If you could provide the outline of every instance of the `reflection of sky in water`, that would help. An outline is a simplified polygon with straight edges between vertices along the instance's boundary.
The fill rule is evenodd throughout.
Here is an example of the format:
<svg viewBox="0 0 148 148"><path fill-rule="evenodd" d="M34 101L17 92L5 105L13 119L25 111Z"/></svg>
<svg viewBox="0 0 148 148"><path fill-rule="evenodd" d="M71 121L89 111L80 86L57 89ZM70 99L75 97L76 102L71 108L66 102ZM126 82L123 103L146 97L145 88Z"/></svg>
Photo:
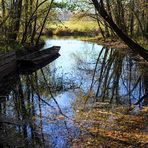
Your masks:
<svg viewBox="0 0 148 148"><path fill-rule="evenodd" d="M82 83L81 87L85 92L90 87L93 71L97 57L103 47L93 43L74 40L46 40L45 48L53 46L61 46L60 52L61 56L57 59L48 65L43 70L48 69L51 73L55 77L54 80L58 80L59 78L63 77L63 85L66 85L65 81L69 81L72 83L78 83L78 84ZM55 148L69 148L68 142L68 138L78 135L79 131L75 126L72 121L64 117L60 114L59 109L53 99L51 99L48 90L45 90L48 95L40 94L43 99L55 108L48 106L43 102L41 100L40 103L37 95L34 96L36 122L35 122L38 126L42 123L42 130L44 134L45 142L52 144L48 147ZM77 94L72 89L67 91L54 94L55 98L59 105L62 111L62 113L69 117L72 117L73 113L72 107L72 103L75 99ZM128 65L125 57L122 63L122 77L119 84L120 89L119 91L121 96L127 94L128 81L127 77L128 77L130 73L128 69ZM135 81L138 79L139 75L136 71L137 71L137 67L133 64L132 68L133 76L132 74L131 89L135 85ZM13 99L8 100L6 106L9 106L7 110L7 114L14 117L16 113L11 101ZM139 85L133 93L133 98L138 96L139 91ZM28 137L31 137L31 129L28 125L27 129L28 133ZM101 66L102 58L99 62L98 69L100 68ZM23 90L26 91L26 86L23 85ZM110 92L111 94L112 84L110 84ZM41 129L41 128L37 128L39 134ZM45 75L51 75L46 71ZM47 81L51 81L48 78ZM68 82L67 85L71 85ZM104 49L103 53L106 51ZM98 75L99 70L97 72ZM40 81L40 75L39 78ZM119 63L114 63L117 64Z"/></svg>
<svg viewBox="0 0 148 148"><path fill-rule="evenodd" d="M52 40L46 40L46 44L45 44L44 48L47 48L53 46L61 46L61 48L60 52L61 56L53 62L54 63L49 64L50 68L56 69L56 72L54 74L58 80L61 76L64 82L65 80L65 86L66 84L66 80L70 80L75 83L80 84L78 85L82 84L81 87L84 91L87 91L90 86L92 78L93 70L94 69L96 60L102 48L102 46L94 43L87 42L75 40L56 40L50 39ZM124 58L121 64L122 67L122 74L119 81L119 92L120 96L122 96L126 95L125 98L128 98L127 94L128 90L127 91L128 87L129 80L127 79L129 76L129 57L122 57ZM131 85L131 90L135 83L136 79L138 79L139 75L137 72L137 67L132 60L133 64L132 69L132 78L133 80L130 85ZM138 94L139 87L137 87L132 93L131 98L136 99L139 97ZM102 54L101 57L102 57L99 61L98 69L99 67L100 69L103 56L104 53L106 49L104 49ZM110 88L112 88L112 84L113 82L110 83ZM110 50L109 51L107 57L109 56ZM114 63L116 64L120 64L121 63ZM110 74L112 71L111 69ZM96 87L93 88L97 89ZM113 68L115 67L110 67Z"/></svg>
<svg viewBox="0 0 148 148"><path fill-rule="evenodd" d="M98 54L102 48L103 47L92 43L74 40L47 40L44 48L47 48L53 46L61 46L60 52L61 56L53 62L48 65L50 70L53 72L54 77L55 75L55 80L59 78L59 77L63 77L66 80L75 81L73 82L80 83L81 80L83 84L83 87L87 86L88 89L88 84L90 84L91 76L87 76L86 72L85 72L78 70L79 62L82 64L82 62L87 62L83 65L90 64L90 65L91 70L93 68ZM42 117L43 123L43 132L48 135L51 135L48 137L52 142L53 140L53 147L56 148L64 148L69 147L67 143L68 138L72 136L77 135L78 130L73 126L72 121L68 120L65 118L63 119L60 114L57 106L53 99L49 100L48 102L57 109L53 109L44 104L42 104L42 115L45 117ZM55 98L59 105L62 111L62 113L66 114L66 116L71 117L73 112L72 109L71 105L75 98L76 97L73 91L72 90L70 91L61 93L56 95ZM38 116L40 114L38 109L37 108L37 112Z"/></svg>
<svg viewBox="0 0 148 148"><path fill-rule="evenodd" d="M45 45L44 48L47 48L53 46L61 46L60 52L61 56L49 65L51 67L49 68L57 69L56 74L55 73L57 79L59 77L63 77L66 79L71 80L78 83L78 84L82 83L83 85L83 89L85 88L85 84L86 85L88 89L88 85L90 85L91 76L85 76L89 74L85 71L79 70L78 67L83 69L85 70L86 68L93 69L99 52L101 51L102 47L103 46L98 45L93 43L75 40L47 40Z"/></svg>
<svg viewBox="0 0 148 148"><path fill-rule="evenodd" d="M68 138L75 137L77 134L78 136L79 130L75 127L74 126L73 121L68 119L61 114L58 107L57 106L53 99L52 99L48 101L54 108L48 106L43 103L41 103L42 108L41 106L42 113L41 111L42 117L40 121L40 111L38 107L36 109L36 113L38 117L37 120L37 124L41 124L40 123L42 119L42 129L44 134L46 135L47 141L51 142L51 148L67 148L69 147L68 142ZM68 91L60 94L55 97L55 98L58 103L63 114L71 118L72 116L72 109L71 105L75 97L74 93L72 91Z"/></svg>
<svg viewBox="0 0 148 148"><path fill-rule="evenodd" d="M58 52L62 55L52 64L55 64L57 68L60 67L67 73L71 73L75 70L75 66L77 66L76 59L75 60L74 55L79 56L77 57L81 56L81 59L86 59L84 60L90 62L90 58L95 51L99 52L101 50L102 46L99 46L99 45L87 42L80 41L74 40L47 40L44 48L57 45L61 46L60 52Z"/></svg>
<svg viewBox="0 0 148 148"><path fill-rule="evenodd" d="M59 79L58 78L62 77L62 80L65 81L65 84L62 85L66 85L66 80L69 80L79 85L81 84L81 89L82 89L86 92L90 86L92 78L93 71L95 66L96 60L102 48L102 46L94 43L75 40L65 40L61 39L56 40L52 39L50 40L46 40L45 48L53 46L61 46L61 48L60 52L61 56L52 63L49 65L51 69L56 69L55 78ZM131 60L129 56L125 55L123 58L122 63L115 62L115 66L117 64L121 65L122 73L119 80L119 97L121 97L126 100L129 96L127 95L129 87L129 81L131 86L130 87L131 90L134 86L139 77L138 68L137 64L133 61ZM133 92L132 92L130 97L134 103L140 96L139 95L139 83ZM102 65L100 64L103 60L104 54L106 49L104 49L101 55L101 59L99 61L98 69L100 69ZM129 63L132 63L131 71L132 75L131 77L131 81L130 81L129 80L130 71L129 70ZM111 93L112 85L113 81L111 81L110 86L110 91ZM108 57L111 51L110 49L107 56ZM114 65L110 68L114 70ZM95 85L93 89L97 89ZM110 74L113 73L111 69ZM141 96L143 93L143 91L141 91ZM102 78L102 83L104 79L105 78ZM97 75L99 76L99 70ZM102 86L103 88L103 83Z"/></svg>

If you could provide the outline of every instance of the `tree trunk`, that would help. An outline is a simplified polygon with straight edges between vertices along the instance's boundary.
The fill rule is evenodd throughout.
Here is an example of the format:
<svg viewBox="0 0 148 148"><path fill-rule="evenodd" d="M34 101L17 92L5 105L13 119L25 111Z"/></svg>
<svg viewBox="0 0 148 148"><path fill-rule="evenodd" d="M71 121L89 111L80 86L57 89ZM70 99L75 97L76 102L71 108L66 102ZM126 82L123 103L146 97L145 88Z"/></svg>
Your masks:
<svg viewBox="0 0 148 148"><path fill-rule="evenodd" d="M103 18L104 20L108 22L108 23L112 28L115 32L125 43L126 44L134 51L135 51L142 57L146 60L148 61L148 52L145 50L147 49L145 49L138 44L136 43L124 33L123 32L114 22L112 19L107 13L103 6L103 1L101 0L100 1L99 3L97 0L92 0L93 3L96 9Z"/></svg>
<svg viewBox="0 0 148 148"><path fill-rule="evenodd" d="M5 16L5 4L4 0L1 1L2 9L2 17L4 20Z"/></svg>
<svg viewBox="0 0 148 148"><path fill-rule="evenodd" d="M20 28L20 24L22 9L22 0L18 0L13 4L15 5L14 8L14 16L15 14L14 18L13 31L13 35L12 33L11 39L16 40L17 38L18 33Z"/></svg>
<svg viewBox="0 0 148 148"><path fill-rule="evenodd" d="M134 17L133 12L132 12L129 17L130 17L129 20L129 30L131 37L133 35L134 27ZM130 5L130 6L134 12L135 7L134 0L131 0Z"/></svg>
<svg viewBox="0 0 148 148"><path fill-rule="evenodd" d="M30 25L33 18L37 12L37 11L41 5L42 5L49 0L45 0L41 2L38 4L38 7L37 5L34 11L32 11L32 7L33 6L30 6L30 10L30 14L27 24L23 33L23 36L21 42L22 44L26 42L27 36L27 34L29 30L29 27L32 25ZM30 0L30 5L31 5L32 5L33 2L31 1L33 0Z"/></svg>
<svg viewBox="0 0 148 148"><path fill-rule="evenodd" d="M36 29L37 23L38 13L36 11L36 17L35 17L33 29L31 37L31 43L34 43L35 33L36 35ZM39 0L37 0L36 3L36 8L37 8Z"/></svg>
<svg viewBox="0 0 148 148"><path fill-rule="evenodd" d="M47 20L47 18L52 7L52 5L54 1L55 0L51 0L50 5L46 14L45 18L44 18L42 26L38 37L36 43L36 45L38 45L40 38L41 35L44 27Z"/></svg>

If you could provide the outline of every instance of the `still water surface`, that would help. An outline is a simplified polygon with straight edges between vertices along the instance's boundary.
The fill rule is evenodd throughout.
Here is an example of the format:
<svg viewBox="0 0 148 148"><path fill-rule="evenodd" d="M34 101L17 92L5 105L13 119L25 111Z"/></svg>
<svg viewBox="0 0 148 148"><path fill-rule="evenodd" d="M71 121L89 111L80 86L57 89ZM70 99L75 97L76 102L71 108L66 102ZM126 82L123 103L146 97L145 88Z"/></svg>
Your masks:
<svg viewBox="0 0 148 148"><path fill-rule="evenodd" d="M70 141L79 135L80 131L71 119L74 115L73 107L76 97L78 97L79 92L87 93L90 87L95 99L100 99L109 98L111 102L130 104L136 102L147 90L147 75L145 74L147 70L138 64L125 53L120 54L119 50L104 48L100 45L93 43L75 40L69 40L57 39L59 40L50 39L46 40L44 48L47 48L53 46L61 46L60 57L45 67L44 67L31 75L23 75L13 74L6 79L6 83L9 87L5 88L9 90L5 96L1 96L1 104L0 106L1 120L4 121L1 125L1 142L4 147L14 146L29 147L41 147L62 148L66 148L70 147ZM94 72L95 66L96 67L95 74ZM99 54L101 58L98 58Z"/></svg>

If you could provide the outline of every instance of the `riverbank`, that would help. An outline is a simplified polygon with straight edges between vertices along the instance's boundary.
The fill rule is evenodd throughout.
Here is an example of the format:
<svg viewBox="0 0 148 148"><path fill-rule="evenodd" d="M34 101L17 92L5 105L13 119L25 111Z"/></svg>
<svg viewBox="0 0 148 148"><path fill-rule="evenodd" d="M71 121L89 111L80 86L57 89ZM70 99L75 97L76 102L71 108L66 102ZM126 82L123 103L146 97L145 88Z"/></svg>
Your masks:
<svg viewBox="0 0 148 148"><path fill-rule="evenodd" d="M101 34L101 30L99 29L98 24L96 21L92 20L88 21L84 20L72 20L68 21L60 22L55 22L55 24L48 24L44 30L42 35L46 35L50 37L54 36L63 37L72 37L70 36L76 37L80 37L80 40L93 42L98 44L103 45L106 47L118 49L127 49L128 47L125 43L116 36L112 37L108 37L104 38L103 37ZM135 36L134 35L133 40L146 49L148 49L147 40L142 37L138 36L139 37ZM103 25L100 26L102 30L105 30ZM102 33L105 34L105 33L106 32Z"/></svg>
<svg viewBox="0 0 148 148"><path fill-rule="evenodd" d="M124 90L124 94L129 96L129 98L138 98L147 87L145 82L142 80L147 80L147 72L144 68L140 68L136 62L132 61L127 53L123 54L121 51L125 52L127 50L115 50L104 48L100 45L91 42L69 39L52 39L46 38L44 48L48 48L52 46L58 45L62 46L60 52L61 56L54 62L39 70L31 74L20 75L16 75L16 78L14 77L17 72L5 78L6 82L1 83L1 88L5 88L6 93L0 93L1 97L10 96L10 100L2 99L1 106L5 105L7 106L1 109L4 116L7 111L8 115L1 120L2 124L2 128L0 136L0 143L4 148L7 144L10 148L11 146L22 147L54 147L58 148L65 147L82 148L80 147L94 148L108 146L115 148L133 146L132 143L136 142L136 145L145 146L144 139L145 142L145 137L141 134L142 130L136 121L143 121L145 127L145 119L141 118L142 114L133 117L127 105L125 106L125 110L121 115L122 105L120 110L116 105L114 109L111 104L106 104L102 101L95 105L91 104L91 108L75 108L74 104L79 105L85 106L86 102L91 102L91 100L87 100L87 96L85 95L88 91L91 84L95 66L98 55L101 57L97 66L96 72L93 85L94 92L89 94L90 99L95 96L99 80L100 82L100 92L105 94L104 89L113 95L105 96L105 100L111 96L115 102L116 96L123 96L122 100L119 102L127 102L128 97L124 98L123 94L120 90ZM132 132L136 131L134 135L125 135L130 132L130 127L126 132L126 128L134 125L135 126ZM134 136L137 136L138 134L142 136L134 141ZM130 88L126 90L126 88L130 83ZM14 80L12 85L8 82ZM115 85L116 83L116 90L112 89ZM126 140L124 142L124 136L127 136ZM114 93L117 89L118 94ZM105 80L108 85L105 86ZM10 122L10 126L6 124ZM116 81L117 76L119 81ZM18 131L16 129L23 129ZM142 77L143 79L137 80ZM134 92L129 94L130 91ZM140 138L139 142L136 141ZM121 124L120 121L124 121ZM9 130L9 136L7 133ZM129 142L131 144L125 144Z"/></svg>
<svg viewBox="0 0 148 148"><path fill-rule="evenodd" d="M82 41L88 41L96 43L104 46L109 48L120 49L128 49L129 47L122 41L117 38L112 39L112 38L103 39L102 37L94 37L96 38L85 39Z"/></svg>
<svg viewBox="0 0 148 148"><path fill-rule="evenodd" d="M48 24L48 26L44 29L43 33L50 36L54 35L61 36L91 36L89 37L94 36L99 34L98 26L96 21L88 21L82 20L84 21L80 20L82 21L69 21L59 22L55 22L55 24L51 23L53 24Z"/></svg>

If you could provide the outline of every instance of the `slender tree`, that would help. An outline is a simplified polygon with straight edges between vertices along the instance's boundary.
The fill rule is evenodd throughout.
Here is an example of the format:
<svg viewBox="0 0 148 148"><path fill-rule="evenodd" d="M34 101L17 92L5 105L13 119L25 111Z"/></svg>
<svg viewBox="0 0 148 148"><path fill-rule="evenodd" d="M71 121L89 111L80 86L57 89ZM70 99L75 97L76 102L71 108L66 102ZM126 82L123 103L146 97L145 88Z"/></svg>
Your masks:
<svg viewBox="0 0 148 148"><path fill-rule="evenodd" d="M109 16L104 7L103 0L100 0L98 3L98 0L92 0L94 6L98 12L102 17L112 28L115 32L125 43L126 44L134 51L135 51L142 57L146 60L148 61L148 54L146 50L147 49L145 49L138 44L136 43L126 34L118 27L110 16Z"/></svg>

